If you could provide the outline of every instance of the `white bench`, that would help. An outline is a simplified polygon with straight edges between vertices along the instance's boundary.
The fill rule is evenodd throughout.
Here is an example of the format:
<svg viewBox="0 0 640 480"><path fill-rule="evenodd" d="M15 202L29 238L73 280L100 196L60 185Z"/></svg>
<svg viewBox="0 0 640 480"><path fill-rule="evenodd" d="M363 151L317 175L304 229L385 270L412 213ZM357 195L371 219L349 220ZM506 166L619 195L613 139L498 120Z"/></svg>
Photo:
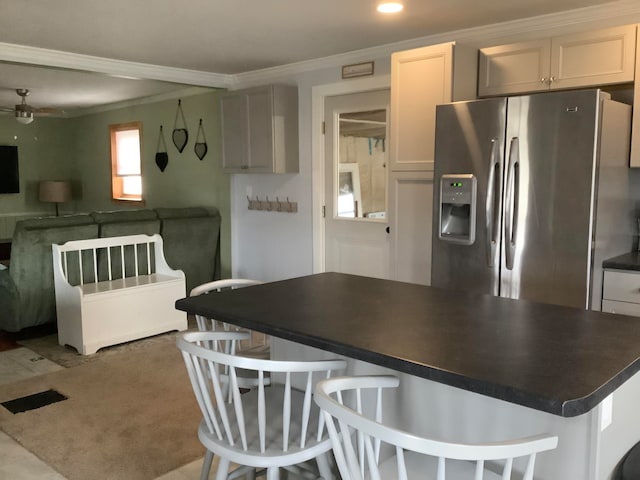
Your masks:
<svg viewBox="0 0 640 480"><path fill-rule="evenodd" d="M61 245L52 245L58 333L59 344L72 346L84 355L94 353L100 348L174 330L187 330L187 314L175 309L175 301L186 296L185 277L183 271L170 269L164 257L162 237L156 234L152 236L138 235L71 241Z"/></svg>

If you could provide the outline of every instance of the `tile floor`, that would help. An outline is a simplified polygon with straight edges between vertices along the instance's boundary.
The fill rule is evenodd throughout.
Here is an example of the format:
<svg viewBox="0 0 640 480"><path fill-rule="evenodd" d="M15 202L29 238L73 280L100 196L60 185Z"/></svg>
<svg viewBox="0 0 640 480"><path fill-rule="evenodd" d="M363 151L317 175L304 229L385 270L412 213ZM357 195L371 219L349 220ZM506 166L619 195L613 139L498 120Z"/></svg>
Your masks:
<svg viewBox="0 0 640 480"><path fill-rule="evenodd" d="M65 368L39 355L24 347L20 347L0 352L0 385L6 384L29 378L38 375L64 369Z"/></svg>
<svg viewBox="0 0 640 480"><path fill-rule="evenodd" d="M3 432L0 432L0 479L25 480L39 479L46 480L64 480L65 478L50 467Z"/></svg>

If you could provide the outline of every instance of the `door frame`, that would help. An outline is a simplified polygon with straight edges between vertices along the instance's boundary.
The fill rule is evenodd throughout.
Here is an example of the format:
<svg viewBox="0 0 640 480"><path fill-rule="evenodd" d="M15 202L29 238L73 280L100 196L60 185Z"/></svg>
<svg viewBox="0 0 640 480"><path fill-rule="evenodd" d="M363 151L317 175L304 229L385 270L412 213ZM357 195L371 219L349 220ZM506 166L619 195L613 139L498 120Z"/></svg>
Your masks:
<svg viewBox="0 0 640 480"><path fill-rule="evenodd" d="M312 224L313 246L313 273L320 273L325 271L325 249L324 241L325 235L322 209L325 204L325 179L324 170L325 164L324 135L322 131L322 123L324 119L325 97L357 93L390 88L390 75L381 75L362 79L349 80L330 84L319 85L312 87L312 113L311 126L312 136L311 141L312 145Z"/></svg>

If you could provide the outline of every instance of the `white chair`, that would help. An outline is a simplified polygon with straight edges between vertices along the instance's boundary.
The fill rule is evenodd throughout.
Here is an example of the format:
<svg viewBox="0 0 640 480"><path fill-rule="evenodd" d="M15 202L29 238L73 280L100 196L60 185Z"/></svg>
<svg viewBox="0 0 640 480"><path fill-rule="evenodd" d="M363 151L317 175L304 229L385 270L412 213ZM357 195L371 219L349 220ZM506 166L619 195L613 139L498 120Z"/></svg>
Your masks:
<svg viewBox="0 0 640 480"><path fill-rule="evenodd" d="M339 377L321 381L316 385L314 399L323 412L332 443L337 465L343 480L381 479L486 480L510 480L514 459L528 456L523 480L532 480L536 453L556 448L558 439L554 436L542 435L501 442L472 444L456 443L421 437L383 424L382 389L399 386L398 378L391 376L364 376L360 377ZM355 393L355 409L346 406L346 397L354 398ZM363 406L372 407L372 415L363 415ZM501 470L501 475L493 472Z"/></svg>
<svg viewBox="0 0 640 480"><path fill-rule="evenodd" d="M191 332L177 338L177 345L182 352L195 394L203 415L198 431L199 439L207 450L201 476L202 480L208 478L214 453L220 457L216 480L227 479L231 462L254 469L266 468L268 480L279 479L279 467L301 473L299 464L315 459L322 477L329 479L331 475L327 454L331 449L330 439L322 427L324 420L312 398L314 382L323 378L329 378L332 371L345 368L346 362L342 360L314 361L282 361L264 360L235 355L232 343L246 338L246 332ZM253 372L259 383L248 392L242 393L237 373L240 369ZM271 385L265 388L265 379L270 373ZM222 376L228 376L228 381L223 380Z"/></svg>
<svg viewBox="0 0 640 480"><path fill-rule="evenodd" d="M229 289L233 289L262 284L260 281L248 279L225 279L208 282L193 288L190 293L191 297L214 292L218 292ZM269 338L266 334L250 331L251 335L249 339L248 345L239 344L238 349L246 354L260 358L269 358L270 354L269 347ZM223 322L219 322L215 319L210 319L201 315L195 315L199 331L214 331L223 330L228 331L231 327L227 324ZM244 330L233 327L237 331L244 331ZM259 342L255 340L258 338Z"/></svg>

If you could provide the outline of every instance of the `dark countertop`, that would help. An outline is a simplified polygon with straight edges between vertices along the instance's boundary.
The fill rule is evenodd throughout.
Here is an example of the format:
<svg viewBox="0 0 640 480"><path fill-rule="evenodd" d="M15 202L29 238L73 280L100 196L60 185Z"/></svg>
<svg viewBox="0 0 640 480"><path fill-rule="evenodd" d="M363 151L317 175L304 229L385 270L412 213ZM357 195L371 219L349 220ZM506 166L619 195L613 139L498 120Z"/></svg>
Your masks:
<svg viewBox="0 0 640 480"><path fill-rule="evenodd" d="M299 278L178 300L175 308L216 319L449 385L564 417L572 417L588 412L640 369L640 325L636 318L518 300L505 299L379 279L334 273L324 273Z"/></svg>
<svg viewBox="0 0 640 480"><path fill-rule="evenodd" d="M640 271L640 252L635 251L617 256L603 261L603 268L613 269L632 270Z"/></svg>

